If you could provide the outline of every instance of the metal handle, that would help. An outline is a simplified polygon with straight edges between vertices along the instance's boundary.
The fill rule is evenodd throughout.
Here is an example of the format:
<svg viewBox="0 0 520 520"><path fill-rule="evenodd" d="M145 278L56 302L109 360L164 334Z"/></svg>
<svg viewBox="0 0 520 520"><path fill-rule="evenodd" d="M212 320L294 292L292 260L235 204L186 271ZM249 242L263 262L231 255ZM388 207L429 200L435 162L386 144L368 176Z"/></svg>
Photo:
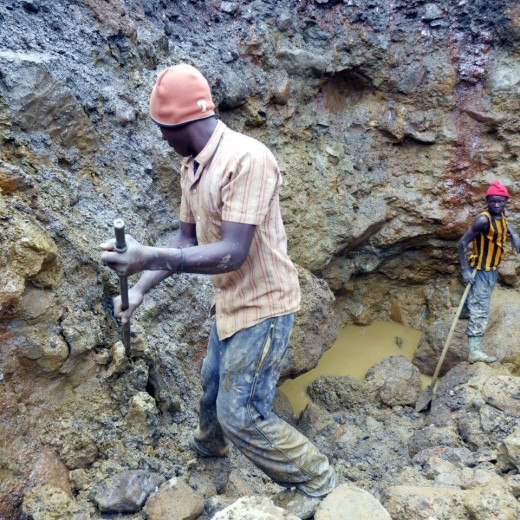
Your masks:
<svg viewBox="0 0 520 520"><path fill-rule="evenodd" d="M116 219L113 224L115 232L116 242L116 251L120 253L124 253L127 249L126 241L125 236L125 225L123 219Z"/></svg>
<svg viewBox="0 0 520 520"><path fill-rule="evenodd" d="M115 233L116 243L116 251L119 253L124 253L127 249L125 234L125 225L123 219L116 219L113 224ZM119 276L119 281L121 298L122 308L123 311L127 310L129 306L128 291L128 276ZM128 322L123 324L122 329L122 341L128 358L130 354L130 322Z"/></svg>
<svg viewBox="0 0 520 520"><path fill-rule="evenodd" d="M455 313L454 318L439 360L436 367L434 374L432 378L432 383L434 384L439 374L451 340L453 334L463 307L476 275L478 269L474 269L471 278L471 282L467 284L458 307Z"/></svg>

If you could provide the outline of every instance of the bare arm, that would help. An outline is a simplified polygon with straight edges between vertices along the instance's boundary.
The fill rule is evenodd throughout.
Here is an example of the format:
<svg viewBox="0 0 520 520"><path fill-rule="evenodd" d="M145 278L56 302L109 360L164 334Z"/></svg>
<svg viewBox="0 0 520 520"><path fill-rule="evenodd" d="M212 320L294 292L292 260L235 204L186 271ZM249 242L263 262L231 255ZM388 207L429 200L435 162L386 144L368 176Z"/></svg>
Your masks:
<svg viewBox="0 0 520 520"><path fill-rule="evenodd" d="M463 278L467 283L471 283L472 280L467 251L469 245L478 234L487 232L489 226L489 222L487 216L478 216L472 225L461 238L458 244L459 258Z"/></svg>
<svg viewBox="0 0 520 520"><path fill-rule="evenodd" d="M520 253L520 238L519 236L514 230L510 224L508 224L507 229L508 234L510 235L512 244L514 248L517 253Z"/></svg>
<svg viewBox="0 0 520 520"><path fill-rule="evenodd" d="M140 291L144 295L151 289L168 277L175 273L175 271L167 270L151 270L145 272L133 288ZM170 246L170 247L175 248L181 247L186 248L198 245L197 244L195 225L183 222L181 222L179 233L176 234Z"/></svg>
<svg viewBox="0 0 520 520"><path fill-rule="evenodd" d="M242 264L248 255L255 229L254 225L223 221L221 228L221 241L204 245L196 245L195 232L195 225L182 224L179 240L175 241L173 245L181 246L181 244L194 246L181 249L177 247L163 248L144 246L131 237L127 237L127 251L123 254L115 252L115 240L102 244L103 253L101 259L120 276L128 276L144 270L149 271L157 271L161 273L147 276L147 281L142 284L143 289L152 280L164 279L170 274L182 272L205 274L216 274L228 272L238 269Z"/></svg>
<svg viewBox="0 0 520 520"><path fill-rule="evenodd" d="M122 312L121 299L120 295L114 299L114 316L121 318L123 323L127 322L135 311L142 303L145 295L149 290L171 275L180 272L185 272L207 274L216 274L231 271L239 268L247 257L256 226L223 221L221 228L221 240L215 243L201 246L197 245L195 225L181 222L180 231L173 241L170 248L159 248L143 246L127 235L127 251L122 254L115 252L115 240L110 241L101 245L105 252L101 255L102 261L122 276L127 276L144 270L146 271L136 284L129 290L129 306L126 311Z"/></svg>

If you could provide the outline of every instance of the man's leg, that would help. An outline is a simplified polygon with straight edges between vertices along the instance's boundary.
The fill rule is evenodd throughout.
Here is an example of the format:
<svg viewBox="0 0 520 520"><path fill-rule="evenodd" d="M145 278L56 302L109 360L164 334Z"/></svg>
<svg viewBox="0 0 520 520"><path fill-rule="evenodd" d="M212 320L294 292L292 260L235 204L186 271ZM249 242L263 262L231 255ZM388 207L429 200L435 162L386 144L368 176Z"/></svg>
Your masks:
<svg viewBox="0 0 520 520"><path fill-rule="evenodd" d="M192 442L192 447L202 456L224 456L227 452L229 447L217 418L216 403L219 386L219 369L221 354L221 343L218 338L215 323L212 328L208 345L207 354L204 360L201 373L203 390L203 394L200 401L199 422L199 428L195 433Z"/></svg>
<svg viewBox="0 0 520 520"><path fill-rule="evenodd" d="M276 482L286 487L294 486L302 493L309 497L323 497L335 487L335 475L327 459L304 435L272 413L272 402L274 397L283 359L286 352L294 318L293 314L285 316L270 318L252 327L238 332L230 338L222 342L224 346L220 367L220 378L217 405L218 419L227 436L243 453Z"/></svg>
<svg viewBox="0 0 520 520"><path fill-rule="evenodd" d="M481 341L487 326L490 307L491 294L498 278L498 273L496 270L492 271L486 271L478 270L467 299L467 305L469 312L469 318L466 333L468 337L469 353L468 360L471 364L478 361L489 362L494 362L498 358L485 354L481 349Z"/></svg>

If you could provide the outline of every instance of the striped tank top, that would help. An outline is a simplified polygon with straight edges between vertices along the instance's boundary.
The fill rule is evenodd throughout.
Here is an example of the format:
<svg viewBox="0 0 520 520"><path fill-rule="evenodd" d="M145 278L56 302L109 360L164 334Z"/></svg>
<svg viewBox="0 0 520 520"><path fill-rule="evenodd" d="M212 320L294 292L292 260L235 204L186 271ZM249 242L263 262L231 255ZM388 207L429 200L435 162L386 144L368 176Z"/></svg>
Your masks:
<svg viewBox="0 0 520 520"><path fill-rule="evenodd" d="M507 221L503 212L500 220L494 219L489 212L483 212L478 215L487 217L489 222L489 228L487 233L481 233L474 238L472 243L473 251L469 258L469 265L474 269L488 271L497 269L504 256L504 250L507 234Z"/></svg>

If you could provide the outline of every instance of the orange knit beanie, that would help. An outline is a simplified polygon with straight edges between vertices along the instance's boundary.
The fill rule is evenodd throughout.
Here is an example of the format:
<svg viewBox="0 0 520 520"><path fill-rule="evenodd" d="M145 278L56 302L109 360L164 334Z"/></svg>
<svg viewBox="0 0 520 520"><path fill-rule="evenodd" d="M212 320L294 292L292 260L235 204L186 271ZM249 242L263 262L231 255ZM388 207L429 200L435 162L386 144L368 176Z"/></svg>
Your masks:
<svg viewBox="0 0 520 520"><path fill-rule="evenodd" d="M161 126L169 127L207 118L214 115L214 104L212 100L209 84L202 74L193 66L186 64L180 64L164 69L159 75L150 98L150 114L155 123Z"/></svg>

